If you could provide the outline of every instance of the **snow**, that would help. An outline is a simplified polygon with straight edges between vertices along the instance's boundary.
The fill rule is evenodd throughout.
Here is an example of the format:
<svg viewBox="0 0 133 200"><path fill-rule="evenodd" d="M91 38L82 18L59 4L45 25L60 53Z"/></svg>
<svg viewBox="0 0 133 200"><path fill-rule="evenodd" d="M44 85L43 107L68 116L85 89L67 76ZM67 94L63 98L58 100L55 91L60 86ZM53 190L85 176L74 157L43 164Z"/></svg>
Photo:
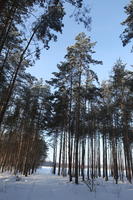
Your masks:
<svg viewBox="0 0 133 200"><path fill-rule="evenodd" d="M16 181L16 177L11 174L7 173L0 174L0 200L63 200L117 200L133 200L133 185L128 183L127 182L123 183L122 182L117 185L110 179L110 181L106 182L102 179L103 178L97 180L95 184L95 192L90 192L88 187L87 186L87 185L82 182L81 181L79 185L75 185L74 183L69 183L67 177L63 177L55 176L51 174L51 169L47 167L41 167L37 172L37 173L28 177L21 176L19 181Z"/></svg>

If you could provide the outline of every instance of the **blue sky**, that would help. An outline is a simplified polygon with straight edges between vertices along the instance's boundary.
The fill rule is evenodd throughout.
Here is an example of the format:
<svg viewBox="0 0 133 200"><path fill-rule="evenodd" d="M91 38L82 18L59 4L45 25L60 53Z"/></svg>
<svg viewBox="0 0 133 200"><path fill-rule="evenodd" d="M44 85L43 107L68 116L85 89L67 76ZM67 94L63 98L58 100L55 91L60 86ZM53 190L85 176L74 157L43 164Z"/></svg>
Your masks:
<svg viewBox="0 0 133 200"><path fill-rule="evenodd" d="M96 41L97 43L94 49L97 52L93 55L95 59L102 60L104 65L100 66L96 66L92 68L98 75L100 81L107 80L111 72L112 67L117 59L121 58L125 64L127 62L127 68L130 69L132 68L129 66L133 64L132 58L131 47L131 43L127 47L123 47L121 41L119 37L122 32L124 28L120 23L126 18L126 14L124 13L124 9L123 7L129 3L129 0L122 0L118 1L114 0L109 1L105 0L88 0L89 4L91 8L91 12L90 14L92 18L91 31L87 32L81 24L79 25L71 18L68 17L71 15L73 10L70 6L67 6L67 15L64 19L64 26L63 33L58 35L58 41L55 43L51 42L49 50L44 50L41 55L40 60L36 62L34 67L27 69L30 73L38 78L42 78L45 80L51 78L51 73L57 70L56 65L65 59L64 58L66 52L66 48L71 45L75 44L75 36L81 32L85 32L89 36L91 36L91 40L94 42Z"/></svg>

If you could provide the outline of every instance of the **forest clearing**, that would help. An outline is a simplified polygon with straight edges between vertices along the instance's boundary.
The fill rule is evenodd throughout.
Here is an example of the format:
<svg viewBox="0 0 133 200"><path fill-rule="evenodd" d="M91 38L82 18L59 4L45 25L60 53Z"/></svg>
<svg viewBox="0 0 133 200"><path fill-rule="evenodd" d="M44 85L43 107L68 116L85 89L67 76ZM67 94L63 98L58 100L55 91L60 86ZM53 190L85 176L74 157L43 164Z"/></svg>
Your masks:
<svg viewBox="0 0 133 200"><path fill-rule="evenodd" d="M43 167L38 170L36 174L32 175L29 177L20 176L20 180L16 181L14 176L8 174L4 174L0 176L2 183L0 183L0 200L11 200L9 199L18 200L41 200L45 199L52 200L63 200L61 199L68 200L107 200L105 199L112 200L132 200L133 194L133 185L132 185L128 183L122 183L122 182L118 185L115 184L112 179L108 182L106 182L102 179L98 179L95 184L95 191L91 192L90 191L88 187L82 182L78 185L78 186L73 183L68 182L67 178L60 177L56 175L52 175L51 173L51 169L47 167Z"/></svg>
<svg viewBox="0 0 133 200"><path fill-rule="evenodd" d="M132 58L133 48L132 44L133 34L133 0L110 1L104 0L99 1L94 0L0 0L0 200L59 200L63 199L78 200L116 200L133 200L133 165L133 63ZM41 167L47 164L48 167Z"/></svg>

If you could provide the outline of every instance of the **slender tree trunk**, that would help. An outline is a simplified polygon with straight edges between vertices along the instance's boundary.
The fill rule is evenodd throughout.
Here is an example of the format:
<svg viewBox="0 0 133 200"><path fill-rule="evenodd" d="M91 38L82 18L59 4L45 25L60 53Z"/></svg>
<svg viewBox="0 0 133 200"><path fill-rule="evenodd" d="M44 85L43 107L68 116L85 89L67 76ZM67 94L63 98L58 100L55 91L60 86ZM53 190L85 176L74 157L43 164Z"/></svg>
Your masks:
<svg viewBox="0 0 133 200"><path fill-rule="evenodd" d="M56 166L57 152L57 131L54 136L54 142L53 146L54 144L53 151L53 174L56 174Z"/></svg>
<svg viewBox="0 0 133 200"><path fill-rule="evenodd" d="M82 143L82 162L81 167L82 165L81 170L82 179L84 182L85 176L84 172L85 164L85 142L83 138Z"/></svg>
<svg viewBox="0 0 133 200"><path fill-rule="evenodd" d="M62 140L63 136L62 138L63 133L61 133L60 138L60 145L59 158L59 162L58 171L58 175L60 175L61 164L61 160L62 150Z"/></svg>

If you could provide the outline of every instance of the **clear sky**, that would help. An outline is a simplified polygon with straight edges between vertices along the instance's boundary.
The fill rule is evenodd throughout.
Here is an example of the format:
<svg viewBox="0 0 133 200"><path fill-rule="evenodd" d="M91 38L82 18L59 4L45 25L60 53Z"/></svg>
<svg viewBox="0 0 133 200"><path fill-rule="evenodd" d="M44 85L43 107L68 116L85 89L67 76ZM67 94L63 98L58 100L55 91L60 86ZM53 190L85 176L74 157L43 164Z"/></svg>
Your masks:
<svg viewBox="0 0 133 200"><path fill-rule="evenodd" d="M43 51L41 55L40 60L36 62L35 66L27 70L30 73L38 78L42 78L45 80L50 78L52 72L57 71L56 65L62 61L63 61L64 57L66 53L66 48L71 45L75 43L74 39L77 34L81 32L85 32L89 37L90 35L93 42L97 41L95 48L96 54L93 55L94 58L103 61L103 66L96 66L92 68L98 75L100 81L107 80L111 72L112 67L118 58L122 59L124 63L127 63L127 68L131 69L130 67L133 63L132 58L133 56L131 52L131 44L124 48L121 41L119 37L122 32L124 28L121 23L126 17L123 7L129 3L129 0L87 0L91 8L91 12L90 14L92 18L91 31L87 32L81 24L77 25L74 19L68 17L72 14L72 10L70 6L67 6L68 15L64 19L64 26L63 33L58 35L58 41L55 43L51 42L49 50Z"/></svg>

